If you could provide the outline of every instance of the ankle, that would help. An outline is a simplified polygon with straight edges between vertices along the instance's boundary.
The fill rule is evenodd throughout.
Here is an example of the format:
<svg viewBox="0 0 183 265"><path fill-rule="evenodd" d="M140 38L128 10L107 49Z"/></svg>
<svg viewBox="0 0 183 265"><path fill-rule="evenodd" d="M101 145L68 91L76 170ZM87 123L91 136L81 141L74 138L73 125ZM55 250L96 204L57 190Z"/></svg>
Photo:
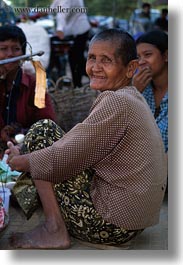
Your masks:
<svg viewBox="0 0 183 265"><path fill-rule="evenodd" d="M47 231L51 233L54 233L59 231L62 230L62 233L67 232L67 230L64 220L61 218L49 217L50 218L46 219L45 224L44 224Z"/></svg>
<svg viewBox="0 0 183 265"><path fill-rule="evenodd" d="M48 221L47 219L45 223L44 224L44 225L46 229L49 233L57 232L60 228L61 226L56 220L50 219Z"/></svg>

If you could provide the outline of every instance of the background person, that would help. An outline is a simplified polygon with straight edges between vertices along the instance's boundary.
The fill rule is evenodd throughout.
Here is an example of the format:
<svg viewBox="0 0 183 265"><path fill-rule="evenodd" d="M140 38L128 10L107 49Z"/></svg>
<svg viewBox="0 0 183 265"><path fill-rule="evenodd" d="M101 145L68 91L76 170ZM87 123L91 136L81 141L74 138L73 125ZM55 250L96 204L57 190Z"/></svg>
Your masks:
<svg viewBox="0 0 183 265"><path fill-rule="evenodd" d="M60 248L64 249L70 247L70 235L85 241L96 243L117 245L129 241L147 227L157 223L166 185L166 164L163 144L160 133L150 109L143 97L135 87L131 86L132 77L137 66L137 58L135 41L128 33L115 29L110 29L101 32L94 36L90 42L86 68L87 73L90 79L90 87L101 92L92 107L90 114L83 122L78 124L64 135L59 127L54 123L48 120L40 121L34 124L26 135L24 145L29 153L20 156L18 151L11 142L7 151L9 155L8 162L12 169L23 171L31 174L40 197L45 215L45 223L34 230L24 234L15 234L12 238L12 243L15 248ZM23 209L28 212L29 204L33 209L33 204L25 203L30 196L30 192L20 191L20 182L14 186L14 192ZM55 133L59 139L48 148L43 148L46 138L51 144L52 138L47 136ZM38 132L48 137L40 139ZM34 151L37 146L44 149ZM52 134L48 134L50 129Z"/></svg>
<svg viewBox="0 0 183 265"><path fill-rule="evenodd" d="M152 30L153 24L151 20L151 4L145 2L145 3L142 4L142 10L140 15L140 19L141 18L143 22L142 25L143 23L144 32L148 32L148 31Z"/></svg>
<svg viewBox="0 0 183 265"><path fill-rule="evenodd" d="M3 75L1 75L0 84L0 90L1 94L0 101L0 139L1 151L7 148L6 141L14 139L15 134L19 132L25 133L33 123L39 120L39 119L48 118L55 120L55 114L48 94L46 94L46 107L42 109L37 108L34 104L35 86L35 76L31 76L23 72L19 61L13 63L5 64L0 68L3 69ZM11 25L0 27L0 60L2 60L18 56L25 54L26 46L26 39L25 35L21 29L16 26Z"/></svg>
<svg viewBox="0 0 183 265"><path fill-rule="evenodd" d="M168 36L165 32L158 30L154 30L140 36L136 41L138 58L139 64L137 73L133 76L133 85L142 93L151 109L161 133L164 143L165 151L168 152Z"/></svg>
<svg viewBox="0 0 183 265"><path fill-rule="evenodd" d="M74 41L73 45L69 48L68 55L73 81L74 87L82 87L82 76L86 74L85 67L86 60L84 54L89 34L90 26L86 12L83 11L84 5L84 0L74 0L76 1L68 0L55 0L50 7L55 8L59 6L63 8L67 9L67 12L61 12L56 14L56 34L61 40L65 38L70 39ZM77 11L74 11L74 8L77 8Z"/></svg>
<svg viewBox="0 0 183 265"><path fill-rule="evenodd" d="M155 29L159 29L165 31L167 34L168 32L168 9L164 8L161 11L161 17L157 18L155 22L154 23L154 27Z"/></svg>
<svg viewBox="0 0 183 265"><path fill-rule="evenodd" d="M151 8L151 4L147 3L143 3L142 6L141 17L146 18L148 18L150 21L151 17L151 13L150 12Z"/></svg>

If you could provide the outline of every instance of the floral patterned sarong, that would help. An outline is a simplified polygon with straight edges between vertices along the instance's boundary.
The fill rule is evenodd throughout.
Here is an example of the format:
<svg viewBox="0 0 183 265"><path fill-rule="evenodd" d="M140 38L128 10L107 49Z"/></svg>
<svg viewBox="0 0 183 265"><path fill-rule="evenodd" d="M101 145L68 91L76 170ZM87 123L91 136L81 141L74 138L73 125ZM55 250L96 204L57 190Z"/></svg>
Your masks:
<svg viewBox="0 0 183 265"><path fill-rule="evenodd" d="M66 181L54 185L54 189L56 197L70 235L83 241L94 243L113 245L120 245L130 240L143 231L144 230L127 230L105 221L99 213L95 209L90 194L90 186L94 172L90 169L86 169L86 170ZM40 120L31 127L26 136L22 150L23 153L27 153L52 145L54 141L60 139L64 133L60 127L50 120ZM40 204L39 196L29 173L22 173L13 189L13 193L22 209L27 217L30 218L35 210Z"/></svg>

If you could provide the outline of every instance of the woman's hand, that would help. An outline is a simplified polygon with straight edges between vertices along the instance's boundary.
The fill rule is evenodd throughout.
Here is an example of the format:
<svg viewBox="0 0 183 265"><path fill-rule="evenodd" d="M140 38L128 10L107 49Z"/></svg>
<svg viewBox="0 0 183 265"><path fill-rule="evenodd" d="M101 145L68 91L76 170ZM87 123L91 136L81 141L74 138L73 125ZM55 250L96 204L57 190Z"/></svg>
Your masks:
<svg viewBox="0 0 183 265"><path fill-rule="evenodd" d="M150 82L152 79L152 75L151 71L149 67L145 67L143 68L139 68L137 73L135 74L134 74L132 82L133 86L134 86L142 93L147 86Z"/></svg>
<svg viewBox="0 0 183 265"><path fill-rule="evenodd" d="M58 38L62 40L63 38L64 40L64 33L61 31L56 31L56 35Z"/></svg>
<svg viewBox="0 0 183 265"><path fill-rule="evenodd" d="M7 154L8 154L7 164L10 166L11 170L14 170L22 172L29 172L29 154L24 155L20 155L20 153L19 148L12 143L13 142L9 142L7 143L8 149L4 152Z"/></svg>

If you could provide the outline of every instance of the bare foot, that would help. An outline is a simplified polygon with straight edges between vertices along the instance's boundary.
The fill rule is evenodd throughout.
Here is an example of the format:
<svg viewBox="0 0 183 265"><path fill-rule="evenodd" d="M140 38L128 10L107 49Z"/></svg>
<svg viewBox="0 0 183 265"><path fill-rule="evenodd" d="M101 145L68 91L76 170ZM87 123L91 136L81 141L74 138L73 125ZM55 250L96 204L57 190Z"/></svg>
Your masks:
<svg viewBox="0 0 183 265"><path fill-rule="evenodd" d="M63 230L59 229L52 231L48 230L46 224L41 225L43 226L39 226L33 230L25 233L14 233L10 239L11 246L15 248L32 249L65 249L69 248L71 243L70 240L69 236L67 232L63 232Z"/></svg>

